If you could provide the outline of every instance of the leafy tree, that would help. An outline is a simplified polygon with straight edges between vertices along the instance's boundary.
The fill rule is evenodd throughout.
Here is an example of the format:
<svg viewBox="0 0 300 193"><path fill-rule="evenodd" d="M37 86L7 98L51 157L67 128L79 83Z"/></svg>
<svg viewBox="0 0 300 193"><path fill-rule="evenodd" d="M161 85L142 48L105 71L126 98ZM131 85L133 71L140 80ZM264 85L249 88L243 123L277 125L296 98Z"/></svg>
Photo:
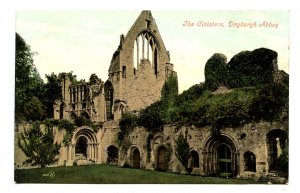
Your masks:
<svg viewBox="0 0 300 193"><path fill-rule="evenodd" d="M54 143L54 138L52 130L52 129L48 128L47 127L43 133L38 123L35 122L31 128L21 133L18 141L18 145L28 158L25 162L28 163L32 163L30 164L36 166L44 167L57 161L56 157L59 153L60 144Z"/></svg>
<svg viewBox="0 0 300 193"><path fill-rule="evenodd" d="M34 96L30 98L24 106L24 115L27 119L28 120L33 121L42 120L45 116L44 106L43 105L37 97Z"/></svg>
<svg viewBox="0 0 300 193"><path fill-rule="evenodd" d="M91 75L89 79L90 84L95 84L101 82L101 80L95 73Z"/></svg>
<svg viewBox="0 0 300 193"><path fill-rule="evenodd" d="M178 159L185 168L186 169L188 169L188 164L190 153L190 149L189 144L187 138L187 129L184 136L181 132L178 137L175 141L176 146L175 149L175 154Z"/></svg>
<svg viewBox="0 0 300 193"><path fill-rule="evenodd" d="M40 119L44 117L38 115L39 111L32 111L33 114L26 113L33 108L38 109L40 108L40 100L44 95L44 86L43 81L40 76L33 62L33 57L34 53L30 49L29 45L27 45L24 39L16 32L16 43L15 66L15 119L17 123L19 122L33 120L39 117ZM38 105L37 107L33 107L28 105L29 102L32 105Z"/></svg>
<svg viewBox="0 0 300 193"><path fill-rule="evenodd" d="M60 76L53 73L49 74L51 75L47 74L45 75L47 80L44 87L45 87L45 94L43 99L44 107L45 105L46 117L48 118L52 118L54 115L54 108L53 110L54 101L62 98L61 91L61 85L59 77Z"/></svg>
<svg viewBox="0 0 300 193"><path fill-rule="evenodd" d="M213 90L217 89L218 87L223 85L224 86L226 85L227 77L228 76L226 66L227 61L227 57L226 56L222 54L216 53L208 60L205 66L205 83L208 89Z"/></svg>
<svg viewBox="0 0 300 193"><path fill-rule="evenodd" d="M277 68L277 52L269 49L264 48L260 48L249 52L251 51L244 51L237 54L228 62L228 71L230 79L228 79L228 85L233 88L239 87L254 86L272 83L274 80L274 73Z"/></svg>
<svg viewBox="0 0 300 193"><path fill-rule="evenodd" d="M165 107L164 108L163 103L160 101L154 103L145 109L143 109L140 113L137 123L138 123L138 125L145 127L148 131L152 131L154 133L162 131L163 127L164 123L165 124L164 120L164 116L165 112L164 113Z"/></svg>
<svg viewBox="0 0 300 193"><path fill-rule="evenodd" d="M77 75L75 75L74 76L73 71L71 71L67 73L59 73L58 77L59 79L60 80L61 80L63 76L67 76L71 82L72 83L77 83L78 82L77 77Z"/></svg>
<svg viewBox="0 0 300 193"><path fill-rule="evenodd" d="M134 128L135 127L137 126L137 119L138 119L137 115L131 113L127 113L127 112L123 114L122 117L119 122L120 127L120 131L118 135L118 141L121 142L123 141Z"/></svg>
<svg viewBox="0 0 300 193"><path fill-rule="evenodd" d="M170 75L165 82L162 88L161 95L161 100L164 101L171 101L173 102L175 98L178 94L178 83L177 76L173 75Z"/></svg>
<svg viewBox="0 0 300 193"><path fill-rule="evenodd" d="M270 84L266 85L263 85L258 87L258 91L257 95L254 99L249 108L249 113L254 120L276 120L281 117L280 116L284 109L288 107L288 87L287 87L283 85L275 84Z"/></svg>
<svg viewBox="0 0 300 193"><path fill-rule="evenodd" d="M75 83L77 82L77 78L75 74L74 76L72 70L71 72L65 73L59 73L58 75L52 72L51 74L45 74L47 81L44 85L44 93L45 93L42 99L41 100L43 103L45 107L46 115L47 118L52 118L54 115L54 111L53 107L55 100L59 100L62 99L62 94L61 89L62 89L61 85L61 81L63 77L63 76L67 76L70 79L71 83Z"/></svg>

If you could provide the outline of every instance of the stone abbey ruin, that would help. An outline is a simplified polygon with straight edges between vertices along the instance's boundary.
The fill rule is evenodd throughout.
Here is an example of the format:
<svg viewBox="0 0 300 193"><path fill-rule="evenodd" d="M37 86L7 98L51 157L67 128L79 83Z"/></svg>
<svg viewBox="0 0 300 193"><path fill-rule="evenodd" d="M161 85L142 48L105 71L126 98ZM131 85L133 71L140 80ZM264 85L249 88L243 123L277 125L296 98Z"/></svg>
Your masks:
<svg viewBox="0 0 300 193"><path fill-rule="evenodd" d="M72 121L77 117L82 116L94 123L95 128L85 125L77 127L70 133L53 125L53 132L57 143L61 144L57 162L53 165L62 166L97 164L110 164L135 168L142 168L152 170L169 171L179 173L189 173L197 175L203 175L226 176L257 179L266 176L271 173L276 173L278 160L288 145L288 107L281 109L279 119L259 119L260 114L254 114L246 121L236 120L235 115L230 112L225 116L216 112L221 109L200 110L186 115L188 120L178 125L175 118L155 130L149 130L141 124L136 124L120 137L122 116L128 112L137 117L141 111L160 100L162 96L162 90L165 84L170 77L177 79L177 75L170 60L170 54L166 49L155 21L150 11L142 11L138 18L125 36L121 34L119 47L113 54L109 69L109 79L104 82L98 78L92 82L83 81L72 83L66 74L61 80L61 88L62 98L54 102L54 119ZM206 65L205 73L207 86L212 91L204 91L208 94L201 104L209 104L207 101L219 98L218 104L226 103L226 96L231 94L234 98L234 88L243 88L246 93L250 90L252 85L273 82L277 84L284 84L289 75L277 69L277 52L262 48L253 51L242 52L233 57L227 64L226 57L221 54L216 54L209 59ZM15 154L15 165L23 167L29 166L22 162L27 158L22 151L16 147ZM188 159L181 155L178 149L180 136L188 144ZM243 105L248 96L244 96L245 100L238 97L237 100L243 101L235 106L234 113L239 113L239 109L252 113ZM269 65L255 70L245 68L243 72L239 70L241 66L248 66L252 63ZM18 126L17 134L31 125L24 124ZM192 117L202 117L201 121L192 121ZM231 74L225 78L224 70ZM200 89L201 85L196 85L192 88ZM209 112L215 116L212 122ZM257 110L261 103L257 102ZM240 77L240 81L233 81ZM190 98L187 91L186 98ZM225 107L222 111L228 111ZM185 116L179 113L179 117ZM247 79L247 83L242 82ZM253 77L248 81L249 77Z"/></svg>

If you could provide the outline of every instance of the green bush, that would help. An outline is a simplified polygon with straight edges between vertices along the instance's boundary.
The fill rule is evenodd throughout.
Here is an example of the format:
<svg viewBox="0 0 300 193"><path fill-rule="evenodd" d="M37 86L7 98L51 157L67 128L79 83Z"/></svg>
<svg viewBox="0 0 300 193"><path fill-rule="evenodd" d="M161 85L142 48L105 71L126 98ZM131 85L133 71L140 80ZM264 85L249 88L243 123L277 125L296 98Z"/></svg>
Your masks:
<svg viewBox="0 0 300 193"><path fill-rule="evenodd" d="M48 165L56 162L57 160L56 156L59 154L60 145L56 143L54 143L54 138L52 129L48 128L43 132L42 131L40 127L40 123L37 122L36 121L30 129L26 130L20 134L20 138L18 140L18 145L24 153L28 158L25 162L35 166L36 165L42 167L42 168Z"/></svg>
<svg viewBox="0 0 300 193"><path fill-rule="evenodd" d="M120 132L118 134L118 140L121 145L126 139L128 135L137 125L137 121L138 119L137 115L130 113L124 113L122 116L120 122L119 120Z"/></svg>
<svg viewBox="0 0 300 193"><path fill-rule="evenodd" d="M222 86L226 85L227 76L228 76L226 68L227 59L225 55L217 53L216 53L208 60L205 66L205 83L208 89L210 90L214 90L218 88L219 86L224 85Z"/></svg>
<svg viewBox="0 0 300 193"><path fill-rule="evenodd" d="M175 141L176 146L175 149L175 154L178 159L185 168L187 171L188 167L188 163L190 154L190 148L189 144L187 140L187 129L184 136L181 132L178 137Z"/></svg>

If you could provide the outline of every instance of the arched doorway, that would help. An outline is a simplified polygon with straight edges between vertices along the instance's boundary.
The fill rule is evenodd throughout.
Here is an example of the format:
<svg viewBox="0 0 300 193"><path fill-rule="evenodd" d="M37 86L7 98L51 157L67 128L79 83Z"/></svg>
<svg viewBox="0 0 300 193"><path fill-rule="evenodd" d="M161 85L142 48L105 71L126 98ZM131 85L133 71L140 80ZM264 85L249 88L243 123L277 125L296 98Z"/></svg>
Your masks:
<svg viewBox="0 0 300 193"><path fill-rule="evenodd" d="M250 151L248 151L244 153L244 171L256 172L256 158L254 153Z"/></svg>
<svg viewBox="0 0 300 193"><path fill-rule="evenodd" d="M140 168L140 163L141 159L140 152L137 148L133 148L135 149L132 151L132 167L135 168Z"/></svg>
<svg viewBox="0 0 300 193"><path fill-rule="evenodd" d="M77 139L75 149L76 159L87 159L87 139L83 136L82 136Z"/></svg>
<svg viewBox="0 0 300 193"><path fill-rule="evenodd" d="M110 145L107 149L107 163L110 164L114 165L118 164L118 148L116 146L112 145Z"/></svg>
<svg viewBox="0 0 300 193"><path fill-rule="evenodd" d="M221 144L217 149L218 162L219 166L219 172L220 176L225 176L225 177L233 175L232 174L232 154L230 146L226 144Z"/></svg>
<svg viewBox="0 0 300 193"><path fill-rule="evenodd" d="M199 168L199 155L197 151L193 150L192 150L190 154L190 166L193 168Z"/></svg>
<svg viewBox="0 0 300 193"><path fill-rule="evenodd" d="M81 165L94 163L99 160L98 159L98 148L99 144L97 141L96 135L92 129L84 127L78 127L74 132L73 136L71 140L71 144L68 146L68 150L67 157L69 161Z"/></svg>
<svg viewBox="0 0 300 193"><path fill-rule="evenodd" d="M237 160L239 160L239 155L237 152L236 146L233 141L228 137L224 135L219 135L215 136L211 136L207 141L205 147L205 151L203 155L203 168L205 173L209 175L214 175L226 177L236 176L238 171L238 164Z"/></svg>
<svg viewBox="0 0 300 193"><path fill-rule="evenodd" d="M157 151L157 160L156 169L159 171L167 171L168 167L167 158L167 151L165 147L164 146L160 146Z"/></svg>
<svg viewBox="0 0 300 193"><path fill-rule="evenodd" d="M273 171L288 172L288 136L286 132L280 129L277 129L270 131L267 135L268 158L269 171Z"/></svg>

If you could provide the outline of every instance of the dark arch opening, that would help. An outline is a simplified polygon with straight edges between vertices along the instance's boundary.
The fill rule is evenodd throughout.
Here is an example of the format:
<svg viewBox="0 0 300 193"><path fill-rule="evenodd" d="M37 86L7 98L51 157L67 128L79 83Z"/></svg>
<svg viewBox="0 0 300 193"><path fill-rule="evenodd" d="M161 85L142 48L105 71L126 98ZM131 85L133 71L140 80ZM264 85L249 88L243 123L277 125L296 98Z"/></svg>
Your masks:
<svg viewBox="0 0 300 193"><path fill-rule="evenodd" d="M168 170L167 155L166 156L167 152L167 149L163 146L162 146L158 148L157 153L157 160L156 169L159 171L166 171Z"/></svg>
<svg viewBox="0 0 300 193"><path fill-rule="evenodd" d="M140 168L140 159L141 161L140 151L136 148L135 148L132 153L132 167L135 168Z"/></svg>
<svg viewBox="0 0 300 193"><path fill-rule="evenodd" d="M247 171L256 172L256 158L254 153L250 151L248 151L244 153L244 171Z"/></svg>
<svg viewBox="0 0 300 193"><path fill-rule="evenodd" d="M113 120L113 113L112 109L113 105L113 92L114 92L112 83L110 81L106 81L105 85L104 86L105 97L106 105L106 114L107 120Z"/></svg>
<svg viewBox="0 0 300 193"><path fill-rule="evenodd" d="M87 139L84 137L82 136L78 138L76 144L75 148L75 152L77 159L87 159Z"/></svg>
<svg viewBox="0 0 300 193"><path fill-rule="evenodd" d="M191 167L194 168L199 168L199 155L197 151L193 150L192 149L190 158L191 162Z"/></svg>
<svg viewBox="0 0 300 193"><path fill-rule="evenodd" d="M158 74L158 62L157 59L158 58L157 54L158 56L157 49L155 49L154 54L154 72L157 78Z"/></svg>
<svg viewBox="0 0 300 193"><path fill-rule="evenodd" d="M108 147L107 150L108 157L107 158L107 163L110 164L114 165L118 164L118 148L116 146L112 145Z"/></svg>
<svg viewBox="0 0 300 193"><path fill-rule="evenodd" d="M232 174L232 152L230 146L226 144L221 144L217 149L217 153L219 165L219 170L220 176L231 176Z"/></svg>
<svg viewBox="0 0 300 193"><path fill-rule="evenodd" d="M269 171L275 171L279 172L288 173L288 136L286 132L282 130L278 129L277 129L270 131L267 135L268 154L269 156L268 157Z"/></svg>
<svg viewBox="0 0 300 193"><path fill-rule="evenodd" d="M237 161L239 160L237 150L235 145L233 141L228 137L224 135L215 135L217 136L212 136L207 142L205 146L205 149L203 161L204 167L204 172L209 175L214 175L228 177L232 177L237 175L238 168Z"/></svg>
<svg viewBox="0 0 300 193"><path fill-rule="evenodd" d="M63 117L64 107L64 103L61 103L60 105L59 118L61 119L65 118Z"/></svg>

